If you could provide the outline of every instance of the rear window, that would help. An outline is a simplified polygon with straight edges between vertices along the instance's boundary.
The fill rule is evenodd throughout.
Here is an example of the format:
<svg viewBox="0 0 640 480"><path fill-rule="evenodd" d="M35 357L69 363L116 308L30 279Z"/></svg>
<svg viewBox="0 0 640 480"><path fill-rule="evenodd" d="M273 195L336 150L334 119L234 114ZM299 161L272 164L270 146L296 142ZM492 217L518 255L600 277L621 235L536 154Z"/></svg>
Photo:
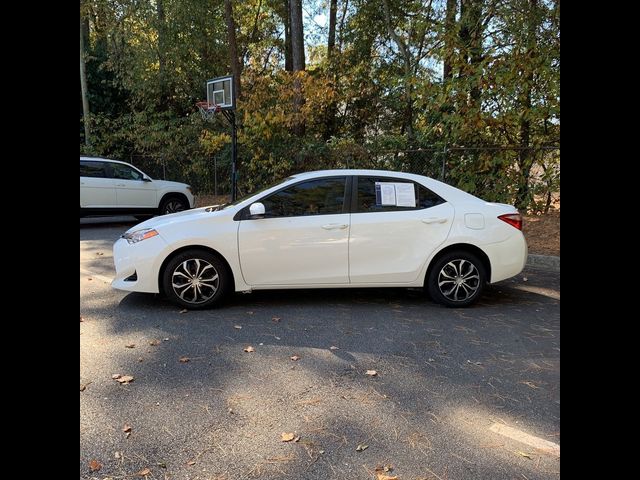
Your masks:
<svg viewBox="0 0 640 480"><path fill-rule="evenodd" d="M386 177L358 177L357 198L357 213L372 212L416 210L428 208L444 203L444 199L422 185L409 180ZM409 198L412 192L414 198Z"/></svg>
<svg viewBox="0 0 640 480"><path fill-rule="evenodd" d="M105 162L95 161L80 161L80 177L91 177L108 178L105 165Z"/></svg>

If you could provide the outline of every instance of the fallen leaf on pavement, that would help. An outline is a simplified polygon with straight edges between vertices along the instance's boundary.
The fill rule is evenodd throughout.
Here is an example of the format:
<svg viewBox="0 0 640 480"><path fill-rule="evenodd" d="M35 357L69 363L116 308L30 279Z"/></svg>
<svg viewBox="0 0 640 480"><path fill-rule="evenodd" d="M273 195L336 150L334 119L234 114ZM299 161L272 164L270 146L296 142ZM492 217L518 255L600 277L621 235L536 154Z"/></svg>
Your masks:
<svg viewBox="0 0 640 480"><path fill-rule="evenodd" d="M115 451L114 454L115 459L120 459L122 457L122 453L118 451Z"/></svg>
<svg viewBox="0 0 640 480"><path fill-rule="evenodd" d="M281 441L284 442L289 442L295 439L296 437L294 433L287 433L283 432L281 435Z"/></svg>
<svg viewBox="0 0 640 480"><path fill-rule="evenodd" d="M192 461L188 461L187 464L188 465L190 466L196 464L196 461L194 460L190 460Z"/></svg>
<svg viewBox="0 0 640 480"><path fill-rule="evenodd" d="M386 475L386 474L381 472L377 472L376 475L376 480L399 480L399 477L395 475L393 476Z"/></svg>
<svg viewBox="0 0 640 480"><path fill-rule="evenodd" d="M242 326L238 325L234 325L234 328L237 329L242 329Z"/></svg>
<svg viewBox="0 0 640 480"><path fill-rule="evenodd" d="M119 374L113 374L111 378L115 380L119 379L122 376Z"/></svg>
<svg viewBox="0 0 640 480"><path fill-rule="evenodd" d="M248 346L244 348L244 352L251 353L249 352L253 352L255 351L253 347L252 346Z"/></svg>
<svg viewBox="0 0 640 480"><path fill-rule="evenodd" d="M146 476L151 474L151 470L148 468L144 468L144 469L138 472L137 473L136 475L141 477Z"/></svg>
<svg viewBox="0 0 640 480"><path fill-rule="evenodd" d="M88 382L80 385L80 390L81 392L84 391L89 384L93 382L90 381Z"/></svg>
<svg viewBox="0 0 640 480"><path fill-rule="evenodd" d="M273 318L272 316L272 321L275 322L280 322L281 318L279 317L274 316Z"/></svg>
<svg viewBox="0 0 640 480"><path fill-rule="evenodd" d="M179 358L179 362L184 363L186 363L190 361L190 358L185 356Z"/></svg>
<svg viewBox="0 0 640 480"><path fill-rule="evenodd" d="M356 451L363 451L367 449L368 447L368 445L364 445L360 444L356 447Z"/></svg>
<svg viewBox="0 0 640 480"><path fill-rule="evenodd" d="M80 322L84 322L84 319L81 315L80 318Z"/></svg>
<svg viewBox="0 0 640 480"><path fill-rule="evenodd" d="M530 459L532 459L532 457L527 453L520 451L515 452L515 453L523 457Z"/></svg>
<svg viewBox="0 0 640 480"><path fill-rule="evenodd" d="M131 432L132 428L130 425L126 424L125 423L122 430L124 433L128 433Z"/></svg>
<svg viewBox="0 0 640 480"><path fill-rule="evenodd" d="M89 464L90 470L93 472L99 471L102 467L102 464L98 461L94 459L92 459Z"/></svg>
<svg viewBox="0 0 640 480"><path fill-rule="evenodd" d="M393 466L389 464L382 466L376 466L374 471L377 473L380 472L389 472L393 470Z"/></svg>
<svg viewBox="0 0 640 480"><path fill-rule="evenodd" d="M120 376L114 380L122 384L129 384L129 383L134 381L134 377L129 375L124 375L126 376Z"/></svg>
<svg viewBox="0 0 640 480"><path fill-rule="evenodd" d="M183 314L188 312L188 311L187 309L183 309L178 313Z"/></svg>
<svg viewBox="0 0 640 480"><path fill-rule="evenodd" d="M101 256L105 254L102 252L96 252L96 255Z"/></svg>
<svg viewBox="0 0 640 480"><path fill-rule="evenodd" d="M131 348L129 349L135 348L135 343L129 343L131 344L126 344L125 347L127 348Z"/></svg>
<svg viewBox="0 0 640 480"><path fill-rule="evenodd" d="M367 375L372 376L377 376L377 371L375 370L368 370L364 373Z"/></svg>
<svg viewBox="0 0 640 480"><path fill-rule="evenodd" d="M162 342L158 339L154 339L149 342L149 345L154 346L156 346L160 344Z"/></svg>
<svg viewBox="0 0 640 480"><path fill-rule="evenodd" d="M88 281L92 281L92 277L91 279L89 276Z"/></svg>
<svg viewBox="0 0 640 480"><path fill-rule="evenodd" d="M330 349L331 350L339 350L339 347L335 346L331 346Z"/></svg>
<svg viewBox="0 0 640 480"><path fill-rule="evenodd" d="M294 355L289 358L293 361L296 361L300 359L300 357L296 355Z"/></svg>

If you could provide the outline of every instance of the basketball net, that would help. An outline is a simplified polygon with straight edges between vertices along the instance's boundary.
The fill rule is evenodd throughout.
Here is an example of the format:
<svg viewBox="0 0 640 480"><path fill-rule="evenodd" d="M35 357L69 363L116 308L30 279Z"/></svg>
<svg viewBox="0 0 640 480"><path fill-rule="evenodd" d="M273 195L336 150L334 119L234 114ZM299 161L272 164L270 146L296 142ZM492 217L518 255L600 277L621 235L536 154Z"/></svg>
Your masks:
<svg viewBox="0 0 640 480"><path fill-rule="evenodd" d="M207 121L212 120L216 113L221 110L220 106L214 103L210 103L206 101L198 102L196 104L201 114L203 120Z"/></svg>

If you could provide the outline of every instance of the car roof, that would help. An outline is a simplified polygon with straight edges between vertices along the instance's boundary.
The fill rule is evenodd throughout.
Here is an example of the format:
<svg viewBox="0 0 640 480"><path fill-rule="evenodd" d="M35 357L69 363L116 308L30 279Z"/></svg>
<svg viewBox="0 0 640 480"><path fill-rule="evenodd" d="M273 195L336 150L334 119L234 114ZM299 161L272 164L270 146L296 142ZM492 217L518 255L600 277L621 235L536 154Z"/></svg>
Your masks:
<svg viewBox="0 0 640 480"><path fill-rule="evenodd" d="M127 165L131 165L128 163L123 161L105 158L103 157L99 157L81 156L80 159L82 161L103 161L107 162L124 164Z"/></svg>

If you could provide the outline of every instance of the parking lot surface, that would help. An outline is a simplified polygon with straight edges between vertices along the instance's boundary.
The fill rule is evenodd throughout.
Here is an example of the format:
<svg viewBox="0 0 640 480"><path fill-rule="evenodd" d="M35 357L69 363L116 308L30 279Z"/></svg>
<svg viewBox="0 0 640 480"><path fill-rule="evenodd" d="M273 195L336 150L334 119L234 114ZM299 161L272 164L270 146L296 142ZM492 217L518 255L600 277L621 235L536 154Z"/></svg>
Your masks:
<svg viewBox="0 0 640 480"><path fill-rule="evenodd" d="M131 478L164 479L372 479L396 476L400 479L546 479L559 477L560 407L560 364L559 273L528 269L514 279L489 286L479 304L468 309L448 309L433 303L418 289L367 289L267 291L234 295L219 309L183 312L158 295L118 292L108 285L114 273L111 252L112 243L135 222L126 218L82 219L80 227L80 389L80 475L82 479ZM293 440L283 441L283 434L292 434Z"/></svg>

